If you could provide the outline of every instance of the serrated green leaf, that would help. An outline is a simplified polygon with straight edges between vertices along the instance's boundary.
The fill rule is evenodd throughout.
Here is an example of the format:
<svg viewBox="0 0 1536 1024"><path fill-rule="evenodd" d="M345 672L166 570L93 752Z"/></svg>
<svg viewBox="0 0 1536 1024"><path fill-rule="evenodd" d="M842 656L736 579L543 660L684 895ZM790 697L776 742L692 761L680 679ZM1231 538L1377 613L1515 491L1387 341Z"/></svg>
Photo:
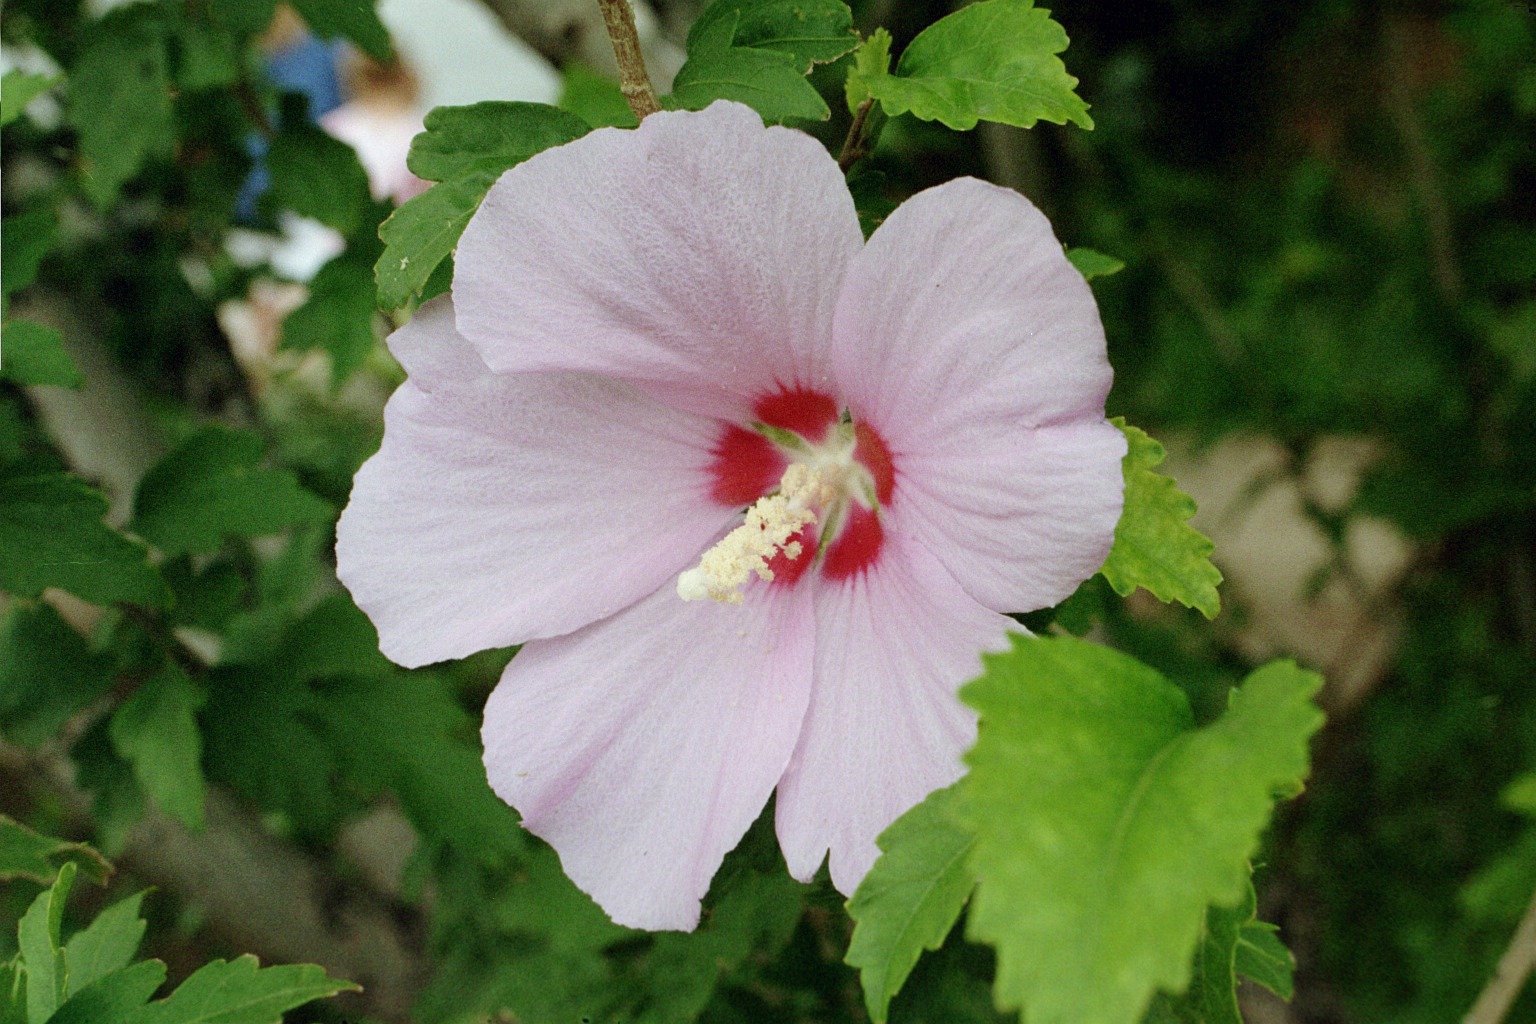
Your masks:
<svg viewBox="0 0 1536 1024"><path fill-rule="evenodd" d="M35 279L40 262L52 247L56 236L58 224L57 212L50 206L40 205L23 213L6 217L0 223L0 248L5 255L0 270L4 295L10 295L30 285Z"/></svg>
<svg viewBox="0 0 1536 1024"><path fill-rule="evenodd" d="M112 204L123 184L153 158L168 157L174 149L175 133L172 115L171 85L165 39L156 9L138 5L111 14L99 24L95 38L70 69L69 120L78 132L83 191L100 209Z"/></svg>
<svg viewBox="0 0 1536 1024"><path fill-rule="evenodd" d="M375 59L387 62L393 57L393 52L387 28L378 17L373 0L292 0L292 4L315 34L325 38L342 37L348 39Z"/></svg>
<svg viewBox="0 0 1536 1024"><path fill-rule="evenodd" d="M1183 692L1152 669L1122 654L1075 638L1015 637L1012 652L985 657L986 672L960 694L980 715L979 739L966 758L972 769L963 786L964 811L978 832L972 867L979 881L969 917L969 936L997 947L996 1000L1002 1008L1020 1008L1031 1024L1134 1024L1157 989L1180 992L1190 980L1190 959L1209 905L1232 906L1241 901L1248 876L1247 863L1280 789L1298 786L1307 769L1307 742L1322 720L1311 699L1321 678L1282 661L1257 669L1234 693L1224 716L1197 730Z"/></svg>
<svg viewBox="0 0 1536 1024"><path fill-rule="evenodd" d="M67 968L66 998L71 997L94 983L126 968L137 951L146 929L146 923L139 915L144 892L125 898L101 913L86 927L72 936L64 945L64 958Z"/></svg>
<svg viewBox="0 0 1536 1024"><path fill-rule="evenodd" d="M135 777L148 795L160 808L194 830L203 826L205 790L201 760L202 746L195 715L205 698L201 690L174 664L168 663L113 713L108 734L116 753L132 766Z"/></svg>
<svg viewBox="0 0 1536 1024"><path fill-rule="evenodd" d="M398 308L423 289L432 274L449 255L491 184L505 171L541 151L579 138L589 130L587 123L575 115L544 104L497 101L458 107L437 107L425 117L424 131L413 140L407 164L415 175L438 184L405 203L380 226L380 237L386 245L375 267L378 305L384 308Z"/></svg>
<svg viewBox="0 0 1536 1024"><path fill-rule="evenodd" d="M894 73L886 72L878 58L888 50L889 40L867 42L868 55L856 62L857 83L849 82L850 97L873 95L891 117L910 112L922 120L936 120L957 131L973 128L980 119L1029 128L1040 120L1092 129L1087 105L1075 93L1077 83L1057 56L1069 43L1065 32L1044 9L1034 8L1031 0L984 0L965 6L927 27L903 52Z"/></svg>
<svg viewBox="0 0 1536 1024"><path fill-rule="evenodd" d="M129 1024L163 983L166 975L166 965L158 960L147 960L107 975L84 987L61 1005L56 1013L48 1020L48 1024Z"/></svg>
<svg viewBox="0 0 1536 1024"><path fill-rule="evenodd" d="M1098 277L1108 276L1117 273L1125 267L1124 262L1116 258L1086 247L1075 247L1067 249L1066 257L1085 279L1090 281Z"/></svg>
<svg viewBox="0 0 1536 1024"><path fill-rule="evenodd" d="M892 37L886 29L878 28L854 49L853 64L845 81L845 94L849 112L854 114L865 101L873 99L869 83L874 80L888 75L890 70Z"/></svg>
<svg viewBox="0 0 1536 1024"><path fill-rule="evenodd" d="M785 54L794 60L803 75L814 65L834 61L851 51L858 43L848 5L840 0L716 0L698 16L688 34L687 49L690 56L733 46L765 49Z"/></svg>
<svg viewBox="0 0 1536 1024"><path fill-rule="evenodd" d="M6 72L0 80L0 126L8 125L18 119L31 101L51 87L58 80L51 76L31 73L16 68Z"/></svg>
<svg viewBox="0 0 1536 1024"><path fill-rule="evenodd" d="M52 886L39 894L18 923L17 935L19 954L27 976L26 994L27 1018L33 1024L44 1023L64 999L67 981L67 967L61 945L61 927L64 906L76 875L76 866L69 861L62 866Z"/></svg>
<svg viewBox="0 0 1536 1024"><path fill-rule="evenodd" d="M350 248L323 266L311 281L309 298L284 319L281 348L324 351L330 355L332 386L337 388L364 363L379 341L375 320L376 300L374 254Z"/></svg>
<svg viewBox="0 0 1536 1024"><path fill-rule="evenodd" d="M1130 447L1123 461L1125 501L1109 557L1101 571L1118 595L1127 596L1140 586L1166 602L1174 601L1200 611L1209 620L1221 610L1217 588L1223 576L1210 560L1213 543L1186 522L1196 511L1195 501L1178 489L1173 480L1153 471L1166 457L1162 446L1142 431L1118 418L1112 421L1126 436Z"/></svg>
<svg viewBox="0 0 1536 1024"><path fill-rule="evenodd" d="M290 471L263 467L263 443L257 435L213 425L198 432L153 466L140 483L135 496L133 529L168 555L215 551L227 536L253 537L274 534L288 529L327 521L333 511L327 502L302 487Z"/></svg>
<svg viewBox="0 0 1536 1024"><path fill-rule="evenodd" d="M674 78L672 100L683 109L698 110L721 98L752 106L767 123L778 123L789 119L828 120L831 111L791 57L776 51L733 46L728 49L706 51L690 57Z"/></svg>
<svg viewBox="0 0 1536 1024"><path fill-rule="evenodd" d="M1255 982L1286 1001L1294 995L1294 958L1279 937L1277 927L1273 924L1251 919L1243 923L1237 944L1235 965L1238 974Z"/></svg>
<svg viewBox="0 0 1536 1024"><path fill-rule="evenodd" d="M271 176L267 198L273 205L319 221L349 237L361 227L372 206L367 176L354 149L317 126L299 117L285 117L283 129L272 140L265 162Z"/></svg>
<svg viewBox="0 0 1536 1024"><path fill-rule="evenodd" d="M283 1013L316 999L328 997L343 991L358 991L359 985L329 977L323 968L312 965L284 965L261 968L256 957L247 955L233 961L213 960L191 975L169 996L146 1006L131 1018L131 1024L280 1024Z"/></svg>
<svg viewBox="0 0 1536 1024"><path fill-rule="evenodd" d="M953 927L975 884L967 861L975 841L974 834L954 816L959 791L954 787L938 790L898 819L878 839L882 854L846 905L855 925L845 961L859 969L869 1015L878 1024L886 1020L891 999L897 994L924 950L938 950Z"/></svg>
<svg viewBox="0 0 1536 1024"><path fill-rule="evenodd" d="M40 834L4 814L0 814L0 882L23 878L45 885L51 885L64 862L71 862L92 881L102 885L110 875L113 867L96 850L83 843L67 841Z"/></svg>
<svg viewBox="0 0 1536 1024"><path fill-rule="evenodd" d="M92 651L86 640L45 603L17 602L0 620L0 726L8 741L33 748L56 737L66 721L106 692L113 680L110 660Z"/></svg>
<svg viewBox="0 0 1536 1024"><path fill-rule="evenodd" d="M77 388L84 383L84 376L64 349L62 336L53 328L29 320L9 320L0 329L0 377L22 385L41 385Z"/></svg>
<svg viewBox="0 0 1536 1024"><path fill-rule="evenodd" d="M106 526L101 520L108 508L106 498L74 477L60 473L8 473L0 469L0 587L18 596L35 597L48 587L62 588L88 601L104 604L120 601L159 606L169 597L169 590L147 559L147 549Z"/></svg>

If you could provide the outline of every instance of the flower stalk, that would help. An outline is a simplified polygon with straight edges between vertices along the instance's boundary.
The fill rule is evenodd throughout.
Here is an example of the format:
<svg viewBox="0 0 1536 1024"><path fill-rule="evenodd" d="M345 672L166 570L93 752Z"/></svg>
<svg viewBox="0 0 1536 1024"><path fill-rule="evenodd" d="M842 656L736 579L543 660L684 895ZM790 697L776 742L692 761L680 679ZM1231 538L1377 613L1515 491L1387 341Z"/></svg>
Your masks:
<svg viewBox="0 0 1536 1024"><path fill-rule="evenodd" d="M660 107L645 66L632 9L628 0L598 0L613 48L620 75L620 89L632 111L641 121L650 114L658 112Z"/></svg>

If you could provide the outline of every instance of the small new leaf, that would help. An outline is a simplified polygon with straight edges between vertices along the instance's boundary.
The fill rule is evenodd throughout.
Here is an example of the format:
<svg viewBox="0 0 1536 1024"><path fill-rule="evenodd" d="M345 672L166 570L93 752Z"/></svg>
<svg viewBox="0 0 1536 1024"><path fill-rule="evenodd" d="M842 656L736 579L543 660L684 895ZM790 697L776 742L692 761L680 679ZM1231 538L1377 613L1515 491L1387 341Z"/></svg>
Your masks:
<svg viewBox="0 0 1536 1024"><path fill-rule="evenodd" d="M28 320L12 320L5 323L0 341L0 377L22 385L43 385L77 388L84 383L84 376L64 349L61 335L53 328Z"/></svg>
<svg viewBox="0 0 1536 1024"><path fill-rule="evenodd" d="M328 977L323 968L312 965L285 965L261 968L255 956L245 955L233 961L213 960L194 973L169 996L144 1007L131 1018L131 1024L280 1024L283 1013L313 1000L360 988L353 983Z"/></svg>
<svg viewBox="0 0 1536 1024"><path fill-rule="evenodd" d="M1276 925L1252 919L1243 923L1237 942L1235 965L1238 974L1251 980L1287 1001L1294 995L1294 958L1279 937Z"/></svg>
<svg viewBox="0 0 1536 1024"><path fill-rule="evenodd" d="M290 471L264 467L262 440L256 435L219 426L202 429L150 469L141 482L135 497L133 529L168 555L216 551L226 536L254 537L277 533L290 528L327 521L332 511L328 503L302 487Z"/></svg>
<svg viewBox="0 0 1536 1024"><path fill-rule="evenodd" d="M977 831L971 864L978 882L969 917L969 935L997 947L996 1001L1003 1008L1021 1008L1029 1024L1135 1024L1157 990L1184 991L1208 906L1235 907L1246 893L1249 860L1278 792L1297 788L1307 769L1307 741L1322 720L1311 700L1321 678L1282 661L1258 669L1234 693L1223 717L1196 730L1185 694L1151 668L1117 652L1073 638L1015 637L1013 651L985 657L986 672L960 694L980 715L979 739L967 758L972 770L962 786L964 812Z"/></svg>
<svg viewBox="0 0 1536 1024"><path fill-rule="evenodd" d="M938 121L955 130L971 129L982 119L1028 128L1041 120L1092 128L1087 105L1075 94L1076 82L1057 55L1068 47L1066 32L1045 10L1034 8L1031 0L984 0L966 6L929 26L904 50L893 75L872 60L857 67L859 94L874 95L891 117L908 112L921 119Z"/></svg>
<svg viewBox="0 0 1536 1024"><path fill-rule="evenodd" d="M1087 247L1074 247L1067 250L1066 255L1069 261L1083 276L1086 280L1092 280L1098 277L1111 276L1124 268L1124 262L1116 258Z"/></svg>
<svg viewBox="0 0 1536 1024"><path fill-rule="evenodd" d="M9 125L20 117L31 101L55 84L56 79L51 76L26 72L19 69L13 69L6 72L0 80L0 126Z"/></svg>
<svg viewBox="0 0 1536 1024"><path fill-rule="evenodd" d="M63 909L76 875L76 867L72 862L64 864L52 886L38 895L18 923L17 936L20 959L25 968L27 1019L31 1022L46 1022L66 996L67 968L61 944L61 932Z"/></svg>
<svg viewBox="0 0 1536 1024"><path fill-rule="evenodd" d="M425 117L425 130L413 141L407 165L419 178L440 183L405 203L381 225L379 233L385 247L375 267L378 305L389 310L403 305L423 289L431 275L455 247L461 233L492 183L505 171L541 151L579 138L590 129L580 117L547 105L521 102L485 102L463 107L437 107Z"/></svg>
<svg viewBox="0 0 1536 1024"><path fill-rule="evenodd" d="M1200 611L1208 619L1216 617L1221 605L1217 588L1223 576L1210 560L1213 543L1186 522L1196 511L1195 501L1178 489L1173 480L1153 471L1166 457L1162 446L1142 431L1117 418L1113 421L1126 435L1130 447L1123 461L1125 499L1123 512L1116 528L1112 549L1101 571L1117 593L1125 597L1141 586L1166 603L1174 601Z"/></svg>
<svg viewBox="0 0 1536 1024"><path fill-rule="evenodd" d="M937 950L950 932L975 884L967 862L975 840L973 833L954 816L958 792L954 787L938 790L894 822L877 840L882 853L846 906L856 923L845 959L852 966L859 968L868 1012L876 1024L886 1021L890 1002L903 985L924 950Z"/></svg>
<svg viewBox="0 0 1536 1024"><path fill-rule="evenodd" d="M0 882L22 878L45 885L51 884L65 862L71 862L92 881L102 885L113 871L112 867L102 855L86 844L59 839L38 833L6 815L0 814Z"/></svg>
<svg viewBox="0 0 1536 1024"><path fill-rule="evenodd" d="M202 765L202 745L195 714L206 697L188 677L172 663L167 663L158 673L142 685L112 716L108 732L114 750L131 765L135 777L148 795L162 809L193 830L203 826L205 789Z"/></svg>
<svg viewBox="0 0 1536 1024"><path fill-rule="evenodd" d="M157 606L164 605L170 593L156 570L149 564L145 547L114 531L101 520L109 505L102 495L75 478L63 473L6 473L0 469L0 588L19 596L36 597L47 587L58 587L93 603L106 604L121 601Z"/></svg>

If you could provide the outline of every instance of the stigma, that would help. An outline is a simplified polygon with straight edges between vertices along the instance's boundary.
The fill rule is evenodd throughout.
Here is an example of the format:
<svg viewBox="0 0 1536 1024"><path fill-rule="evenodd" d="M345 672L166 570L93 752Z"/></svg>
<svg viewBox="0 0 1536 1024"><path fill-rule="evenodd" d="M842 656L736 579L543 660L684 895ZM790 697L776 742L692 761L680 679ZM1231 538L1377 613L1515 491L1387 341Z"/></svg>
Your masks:
<svg viewBox="0 0 1536 1024"><path fill-rule="evenodd" d="M808 527L818 523L818 517L844 490L849 467L835 463L812 466L798 462L790 464L782 475L777 492L760 497L747 511L743 522L702 555L699 565L678 575L677 594L685 601L711 600L735 605L743 600L742 589L753 577L768 583L776 577L769 564L779 555L792 561L809 555L795 537Z"/></svg>

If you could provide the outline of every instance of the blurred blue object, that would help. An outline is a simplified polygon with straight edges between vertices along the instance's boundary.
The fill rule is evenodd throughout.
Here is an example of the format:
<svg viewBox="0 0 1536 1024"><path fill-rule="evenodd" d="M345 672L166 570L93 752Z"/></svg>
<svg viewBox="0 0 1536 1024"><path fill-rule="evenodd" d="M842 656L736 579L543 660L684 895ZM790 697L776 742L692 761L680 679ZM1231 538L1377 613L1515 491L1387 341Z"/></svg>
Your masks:
<svg viewBox="0 0 1536 1024"><path fill-rule="evenodd" d="M281 91L299 93L307 97L309 118L314 121L343 103L339 65L343 45L338 41L324 41L306 33L299 41L268 54L265 66L268 79ZM270 177L264 162L267 144L259 134L252 133L246 141L254 165L242 187L236 203L236 214L239 221L250 222L256 218L258 201L270 186Z"/></svg>

